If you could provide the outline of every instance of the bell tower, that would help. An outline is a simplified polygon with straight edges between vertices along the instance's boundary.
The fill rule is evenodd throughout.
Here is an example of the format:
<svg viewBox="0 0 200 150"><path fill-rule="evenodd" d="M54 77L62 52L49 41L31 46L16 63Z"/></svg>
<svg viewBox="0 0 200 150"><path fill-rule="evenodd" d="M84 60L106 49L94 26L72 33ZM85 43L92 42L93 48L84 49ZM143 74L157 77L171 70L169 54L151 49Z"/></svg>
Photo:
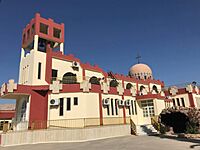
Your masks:
<svg viewBox="0 0 200 150"><path fill-rule="evenodd" d="M46 45L49 44L50 44L51 48L55 49L59 49L63 54L64 52L64 25L63 23L59 24L54 22L53 19L46 19L41 17L39 13L36 13L35 18L32 19L29 24L25 27L23 31L22 44L22 48L26 50L32 50L32 49L44 52L46 52Z"/></svg>
<svg viewBox="0 0 200 150"><path fill-rule="evenodd" d="M29 22L23 30L22 39L21 60L20 62L19 81L20 84L33 85L46 85L50 82L48 78L48 82L47 79L51 70L46 70L48 69L52 69L47 66L50 66L48 60L47 62L47 58L49 58L51 52L54 51L60 51L63 55L64 53L64 24L55 23L53 19L46 19L41 17L39 13L36 13L34 18Z"/></svg>

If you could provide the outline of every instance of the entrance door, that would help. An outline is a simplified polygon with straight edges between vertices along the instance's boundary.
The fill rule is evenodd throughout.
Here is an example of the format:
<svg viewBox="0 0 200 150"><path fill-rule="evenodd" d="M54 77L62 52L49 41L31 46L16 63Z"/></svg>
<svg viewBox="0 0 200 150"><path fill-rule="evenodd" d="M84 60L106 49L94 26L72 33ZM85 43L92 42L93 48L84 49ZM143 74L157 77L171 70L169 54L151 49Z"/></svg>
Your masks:
<svg viewBox="0 0 200 150"><path fill-rule="evenodd" d="M143 116L144 124L150 124L151 122L151 116L152 118L155 114L154 109L153 100L144 100L146 101L142 101L141 104L143 111Z"/></svg>

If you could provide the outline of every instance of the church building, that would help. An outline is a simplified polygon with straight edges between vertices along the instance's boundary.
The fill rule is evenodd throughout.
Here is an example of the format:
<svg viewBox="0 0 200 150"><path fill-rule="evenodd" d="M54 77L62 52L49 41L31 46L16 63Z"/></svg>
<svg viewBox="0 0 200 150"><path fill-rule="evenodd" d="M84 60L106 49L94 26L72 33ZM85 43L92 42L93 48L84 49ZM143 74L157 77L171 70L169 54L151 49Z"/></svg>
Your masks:
<svg viewBox="0 0 200 150"><path fill-rule="evenodd" d="M5 83L1 87L0 99L16 99L16 112L13 121L13 130L44 129L54 127L67 127L71 128L76 127L102 126L106 125L129 124L132 120L137 126L151 124L151 118L159 115L163 109L175 105L187 107L199 107L200 93L197 86L191 86L183 90L175 88L174 87L166 89L163 81L155 80L151 69L148 65L140 63L133 65L130 69L128 75L115 74L111 72L105 72L100 66L82 63L80 59L71 54L67 55L64 54L64 24L55 23L53 19L46 19L42 17L37 13L27 26L23 29L22 40L21 57L19 71L19 79L18 84L12 79Z"/></svg>

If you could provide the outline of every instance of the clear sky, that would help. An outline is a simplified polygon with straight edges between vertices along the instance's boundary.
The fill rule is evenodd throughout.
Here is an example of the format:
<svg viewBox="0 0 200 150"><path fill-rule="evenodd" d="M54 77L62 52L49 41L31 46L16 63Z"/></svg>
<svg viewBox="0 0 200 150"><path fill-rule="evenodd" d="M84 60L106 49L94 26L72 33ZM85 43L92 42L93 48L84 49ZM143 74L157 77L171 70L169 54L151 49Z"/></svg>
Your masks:
<svg viewBox="0 0 200 150"><path fill-rule="evenodd" d="M147 64L153 69L154 78L162 80L168 85L195 81L200 82L200 0L42 0L38 1L34 0L1 0L0 5L0 66L1 73L0 78L0 84L7 81L12 78L18 81L18 73L21 44L22 31L28 22L32 19L37 11L45 18L52 18L57 22L65 24L65 54L73 54L84 62L89 62L92 64L97 64L106 71L110 70L117 73L127 74L130 67L138 61L135 58L138 52L142 57L142 62Z"/></svg>

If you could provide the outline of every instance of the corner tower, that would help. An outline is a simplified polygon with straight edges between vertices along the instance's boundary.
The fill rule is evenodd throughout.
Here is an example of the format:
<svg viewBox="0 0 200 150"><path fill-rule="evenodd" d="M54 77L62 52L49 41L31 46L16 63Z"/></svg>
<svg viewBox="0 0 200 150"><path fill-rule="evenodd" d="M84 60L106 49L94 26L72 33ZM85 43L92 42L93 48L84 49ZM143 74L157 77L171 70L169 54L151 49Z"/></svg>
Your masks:
<svg viewBox="0 0 200 150"><path fill-rule="evenodd" d="M41 17L39 13L36 13L35 17L26 26L23 30L22 39L21 59L20 61L19 82L20 84L31 85L45 85L49 84L50 80L51 79L47 79L47 76L51 76L48 74L52 71L50 69L48 72L48 61L49 53L51 53L51 51L60 51L63 55L64 51L64 25L63 23L59 24L54 22L53 19L46 19Z"/></svg>

